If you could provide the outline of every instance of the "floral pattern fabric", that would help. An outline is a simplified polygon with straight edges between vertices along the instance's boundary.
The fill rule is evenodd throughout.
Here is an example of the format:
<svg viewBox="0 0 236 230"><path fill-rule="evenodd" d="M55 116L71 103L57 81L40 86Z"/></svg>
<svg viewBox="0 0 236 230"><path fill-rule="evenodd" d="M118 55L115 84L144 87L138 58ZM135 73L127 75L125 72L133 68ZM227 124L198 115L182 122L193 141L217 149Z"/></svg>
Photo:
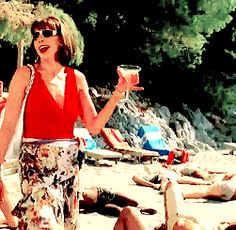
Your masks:
<svg viewBox="0 0 236 230"><path fill-rule="evenodd" d="M78 143L75 141L59 141L46 143L38 142L25 142L22 144L20 158L20 174L21 186L23 197L18 203L12 213L20 218L19 228L22 230L37 230L41 229L46 230L70 230L79 229L79 202L78 198L79 192L79 169L77 160L79 151Z"/></svg>

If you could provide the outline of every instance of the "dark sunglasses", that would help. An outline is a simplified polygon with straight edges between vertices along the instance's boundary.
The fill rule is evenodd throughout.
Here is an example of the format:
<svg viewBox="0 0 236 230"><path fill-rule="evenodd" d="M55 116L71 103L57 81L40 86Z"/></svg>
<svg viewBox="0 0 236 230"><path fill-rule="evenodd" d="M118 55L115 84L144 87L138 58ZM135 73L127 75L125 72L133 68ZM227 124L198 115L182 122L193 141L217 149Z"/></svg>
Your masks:
<svg viewBox="0 0 236 230"><path fill-rule="evenodd" d="M43 35L43 37L48 38L54 36L58 34L56 30L52 30L47 29L43 30L37 31L32 32L32 35L34 40L36 39L41 35Z"/></svg>

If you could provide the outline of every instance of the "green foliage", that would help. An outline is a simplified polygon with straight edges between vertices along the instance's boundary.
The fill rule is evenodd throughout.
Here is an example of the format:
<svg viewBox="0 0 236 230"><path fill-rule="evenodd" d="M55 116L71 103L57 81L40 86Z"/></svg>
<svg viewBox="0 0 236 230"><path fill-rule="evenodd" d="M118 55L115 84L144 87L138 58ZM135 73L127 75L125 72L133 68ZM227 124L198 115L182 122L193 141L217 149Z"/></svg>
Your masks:
<svg viewBox="0 0 236 230"><path fill-rule="evenodd" d="M8 23L6 19L1 21L0 22L0 40L2 39L9 42L14 45L18 43L23 37L24 39L26 44L29 44L31 41L31 35L30 31L26 28L22 27L23 28L17 28L13 33L11 25Z"/></svg>
<svg viewBox="0 0 236 230"><path fill-rule="evenodd" d="M91 25L93 29L94 30L95 30L97 22L97 15L98 17L97 13L92 11L93 12L89 12L89 15L85 21L87 23Z"/></svg>
<svg viewBox="0 0 236 230"><path fill-rule="evenodd" d="M225 89L225 97L223 101L223 110L226 115L228 112L229 111L236 111L236 85L232 85L234 86L231 86Z"/></svg>
<svg viewBox="0 0 236 230"><path fill-rule="evenodd" d="M221 113L225 115L227 115L229 111L234 110L236 109L236 85L232 85L230 84L229 86L225 85L225 81L219 81L213 80L214 76L210 76L207 83L204 88L205 92L212 97L213 107ZM236 80L236 76L235 74L232 76L225 76L224 78L235 81Z"/></svg>
<svg viewBox="0 0 236 230"><path fill-rule="evenodd" d="M204 46L207 42L205 37L201 34L197 34L194 36L190 33L184 31L184 29L177 31L175 27L168 27L161 31L154 34L152 38L157 42L154 43L153 41L145 44L145 47L144 51L147 55L154 56L165 56L170 59L176 59L180 58L181 63L183 64L187 63L188 68L192 65L193 68L197 64L201 64L201 57L204 50ZM151 64L159 65L164 60L159 58L154 62L151 61ZM154 44L151 47L150 44ZM153 61L153 57L149 57L152 59Z"/></svg>
<svg viewBox="0 0 236 230"><path fill-rule="evenodd" d="M228 54L234 59L236 58L236 54L235 51L231 50L225 49L225 53Z"/></svg>
<svg viewBox="0 0 236 230"><path fill-rule="evenodd" d="M185 67L193 68L202 63L202 55L205 46L208 42L208 38L214 33L224 29L228 23L233 19L230 13L236 9L236 0L229 1L227 0L199 0L194 2L185 0L162 0L159 5L164 13L163 18L164 23L160 22L159 25L155 24L150 26L147 25L146 31L153 31L147 36L147 40L145 45L143 51L150 59L151 63L154 65L159 65L164 59L154 58L152 56L161 56L173 60L177 60L182 64L187 66ZM149 21L153 21L150 18Z"/></svg>
<svg viewBox="0 0 236 230"><path fill-rule="evenodd" d="M33 8L33 4L23 3L19 1L13 0L11 1L0 1L0 33L1 31L0 39L7 41L14 45L16 45L23 37L25 40L26 44L29 43L31 37L29 32L28 29L35 17L34 16L32 12Z"/></svg>
<svg viewBox="0 0 236 230"><path fill-rule="evenodd" d="M2 15L0 17L0 39L9 42L13 45L16 45L19 41L23 39L25 46L25 51L29 47L32 40L31 35L30 29L32 22L36 19L44 18L49 15L54 15L63 20L67 23L69 27L71 32L77 39L77 50L75 59L73 60L71 64L79 64L83 61L84 42L83 38L80 32L77 28L71 16L70 16L61 9L51 5L47 5L42 2L38 2L35 6L31 4L24 3L21 1L12 0L7 2L3 1L0 3L6 3L3 5L4 9L0 9L0 12L3 11ZM12 15L14 15L14 20L12 19Z"/></svg>
<svg viewBox="0 0 236 230"><path fill-rule="evenodd" d="M232 35L231 40L233 44L233 47L229 47L229 48L224 50L226 54L230 55L232 58L232 59L236 59L236 50L235 46L236 38L236 30L234 26L232 29Z"/></svg>
<svg viewBox="0 0 236 230"><path fill-rule="evenodd" d="M229 84L225 84L225 81L235 79L235 75L231 74L223 74L219 77L217 72L220 68L211 75L203 74L203 68L214 68L225 65L226 71L233 72L234 68L230 70L227 68L230 64L226 66L224 57L233 57L228 60L236 58L235 42L236 40L236 29L230 31L225 27L231 26L236 7L236 0L197 0L193 1L185 0L162 0L158 1L148 0L140 0L135 2L135 11L133 5L127 4L127 1L122 0L116 1L102 0L98 1L94 0L46 0L42 2L31 0L30 3L34 4L33 10L28 12L33 14L34 18L41 18L52 14L68 22L72 31L78 39L78 49L77 56L73 63L78 64L82 62L84 47L84 41L80 33L76 27L78 25L86 39L87 55L86 61L83 66L87 76L93 76L95 73L101 76L97 82L105 82L110 81L113 73L108 67L113 67L122 62L130 62L139 64L144 66L142 74L145 75L145 69L149 71L147 81L155 83L155 76L167 78L166 72L170 70L169 66L182 69L178 72L178 79L185 75L181 73L197 73L196 78L203 82L199 89L207 82L206 91L213 99L213 107L219 108L223 111L230 105L233 100L234 95L229 88ZM25 25L21 27L15 32L14 26L7 22L6 18L2 18L0 13L0 38L15 44L21 39L25 39L26 49L30 43L31 38L29 27ZM232 32L232 43L228 44L226 39L222 38L217 38L223 33L228 35ZM212 46L211 41L224 40L221 47L216 46L217 42ZM209 55L209 48L218 54ZM10 3L18 4L16 0L11 0ZM174 81L181 85L182 81ZM168 82L174 82L170 77ZM221 49L226 52L222 55ZM190 71L185 69L190 67ZM171 78L176 78L177 74ZM203 53L205 59L202 59ZM205 67L203 62L206 61Z"/></svg>

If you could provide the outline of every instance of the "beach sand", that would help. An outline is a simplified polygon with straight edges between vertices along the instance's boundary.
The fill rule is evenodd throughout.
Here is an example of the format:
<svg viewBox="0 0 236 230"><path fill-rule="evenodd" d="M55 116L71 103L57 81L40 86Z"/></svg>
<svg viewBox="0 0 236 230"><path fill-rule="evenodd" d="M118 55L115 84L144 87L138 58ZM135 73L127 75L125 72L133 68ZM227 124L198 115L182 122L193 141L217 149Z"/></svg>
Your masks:
<svg viewBox="0 0 236 230"><path fill-rule="evenodd" d="M157 209L157 213L154 215L142 215L145 224L150 230L159 225L165 221L163 195L159 191L149 188L135 185L132 179L133 174L142 176L148 173L144 169L146 166L151 172L156 170L160 166L160 162L154 161L151 165L149 161L144 163L122 162L118 162L116 165L113 161L101 161L99 166L84 164L81 172L82 182L85 188L88 187L102 187L116 191L122 192L132 197L138 201L140 206ZM221 221L236 221L236 201L220 202L201 199L190 199L185 201L185 207L189 215L193 215L202 223L218 223ZM230 155L228 150L220 151L196 153L195 155L190 157L190 161L198 162L210 170L218 170L232 172L236 172L236 156ZM80 214L80 230L90 230L94 229L99 230L112 230L117 218L115 217L101 215L95 212L88 214ZM6 175L3 177L12 200L14 205L21 196L20 191L18 174L14 174L12 175Z"/></svg>

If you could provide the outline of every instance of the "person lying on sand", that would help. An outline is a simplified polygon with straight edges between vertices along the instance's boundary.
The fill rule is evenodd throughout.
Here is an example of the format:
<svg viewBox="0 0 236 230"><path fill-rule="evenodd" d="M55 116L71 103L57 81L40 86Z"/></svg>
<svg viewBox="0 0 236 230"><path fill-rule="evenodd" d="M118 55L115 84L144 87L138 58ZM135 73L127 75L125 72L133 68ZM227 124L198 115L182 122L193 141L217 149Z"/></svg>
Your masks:
<svg viewBox="0 0 236 230"><path fill-rule="evenodd" d="M173 166L169 165L169 166L165 165L158 170L159 171L153 174L149 172L150 173L148 176L142 177L136 175L132 177L133 181L138 185L149 187L156 189L160 189L160 185L162 178L168 178L176 180L179 183L184 184L201 185L205 185L210 184L212 183L211 179L214 179L213 173L215 175L220 173L222 174L225 172L215 172L209 171L199 165L199 164L192 162L182 164Z"/></svg>
<svg viewBox="0 0 236 230"><path fill-rule="evenodd" d="M221 200L223 201L236 200L236 175L235 175L231 177L225 176L223 180L219 181L216 182L210 185L201 186L197 185L193 186L191 185L187 185L183 188L181 188L182 193L184 198L187 199L187 198L194 199L202 198L209 199Z"/></svg>
<svg viewBox="0 0 236 230"><path fill-rule="evenodd" d="M236 222L229 223L227 222L221 222L217 224L211 224L210 222L206 224L200 223L194 216L189 216L184 208L184 201L179 185L176 181L171 181L165 177L164 182L165 182L164 195L165 219L165 223L158 226L152 230L228 230L232 229L236 226ZM125 207L121 212L116 222L113 230L151 230L145 226L140 213L135 207Z"/></svg>
<svg viewBox="0 0 236 230"><path fill-rule="evenodd" d="M184 197L181 190L180 185L176 181L172 181L166 178L164 178L162 184L163 182L162 186L164 187L164 195L165 217L165 224L160 227L159 229L175 230L221 230L230 229L234 226L236 226L234 222L230 223L226 222L222 222L214 224L209 220L209 222L204 224L199 221L193 216L189 216L187 210L184 209Z"/></svg>
<svg viewBox="0 0 236 230"><path fill-rule="evenodd" d="M86 213L91 212L97 212L104 215L108 215L119 216L120 213L124 207L129 206L137 207L142 214L146 214L151 215L156 213L157 211L155 209L149 208L141 208L136 200L123 194L119 192L112 192L104 188L95 187L91 188L85 189L82 195L82 199L79 204L80 206L80 212Z"/></svg>
<svg viewBox="0 0 236 230"><path fill-rule="evenodd" d="M163 165L163 167L165 167L168 169L175 171L184 176L189 176L202 179L205 180L210 180L214 179L215 176L219 174L224 174L224 175L228 174L224 171L213 171L208 169L204 167L200 164L196 162L188 162L186 163L185 163L177 165Z"/></svg>

